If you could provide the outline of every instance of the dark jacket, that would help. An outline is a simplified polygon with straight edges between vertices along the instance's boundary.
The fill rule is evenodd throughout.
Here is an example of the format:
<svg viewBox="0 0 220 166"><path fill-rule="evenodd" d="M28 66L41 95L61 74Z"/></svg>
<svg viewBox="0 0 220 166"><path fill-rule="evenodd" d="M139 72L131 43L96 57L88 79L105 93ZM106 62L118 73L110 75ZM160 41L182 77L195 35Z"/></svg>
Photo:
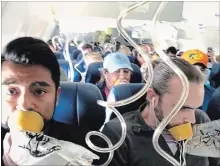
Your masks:
<svg viewBox="0 0 220 166"><path fill-rule="evenodd" d="M74 127L70 125L54 121L55 120L51 120L51 121L45 129L44 132L44 134L57 139L67 141L83 146L88 149L88 148L85 142L85 137L89 130L85 128L75 127ZM10 131L1 126L1 158L3 155L3 141L6 134L6 133ZM3 160L2 162L1 160L2 166L4 166Z"/></svg>
<svg viewBox="0 0 220 166"><path fill-rule="evenodd" d="M100 82L95 85L99 88L99 89L102 95L104 101L107 101L107 97L105 93L105 86L106 86L105 82Z"/></svg>
<svg viewBox="0 0 220 166"><path fill-rule="evenodd" d="M220 119L220 87L218 88L217 88L215 92L213 94L208 106L207 113L208 115L211 120L216 120Z"/></svg>
<svg viewBox="0 0 220 166"><path fill-rule="evenodd" d="M143 105L140 111L129 112L123 115L124 118L127 125L127 134L126 138L124 142L119 149L117 149L114 153L113 159L109 165L110 166L174 166L158 154L155 150L152 143L152 138L154 130L147 125L144 121L141 115L141 110L143 110ZM106 124L102 132L105 135L110 139L114 146L119 140L121 136L121 125L118 119L116 118ZM188 155L186 155L186 160L187 166L217 166L218 159L212 159L210 164L208 158ZM164 150L179 161L179 149L174 156L162 135L159 137L159 143L163 150ZM201 110L196 110L196 123L200 123L210 121L207 115ZM107 161L109 153L101 154L97 153L101 158L98 162L98 160L94 161L94 165L101 164ZM97 139L95 145L102 147L106 147L106 145L101 139Z"/></svg>
<svg viewBox="0 0 220 166"><path fill-rule="evenodd" d="M205 86L204 84L204 91L205 89L204 97L203 106L202 104L201 110L205 111L206 112L210 101L212 96L215 91L215 87L214 89L210 84L206 84Z"/></svg>

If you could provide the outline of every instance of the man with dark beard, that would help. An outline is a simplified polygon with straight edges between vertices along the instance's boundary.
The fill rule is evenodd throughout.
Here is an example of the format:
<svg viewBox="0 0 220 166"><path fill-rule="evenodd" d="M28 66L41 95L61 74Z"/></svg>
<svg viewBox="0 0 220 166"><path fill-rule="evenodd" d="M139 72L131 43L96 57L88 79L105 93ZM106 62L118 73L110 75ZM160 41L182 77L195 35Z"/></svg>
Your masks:
<svg viewBox="0 0 220 166"><path fill-rule="evenodd" d="M179 78L171 68L164 62L161 62L154 67L153 82L150 88L147 90L146 101L137 111L122 114L127 126L127 134L124 142L118 149L114 151L114 156L109 166L171 166L173 165L157 153L153 146L152 141L154 131L163 118L169 115L179 101L182 91L182 84ZM210 121L207 115L203 111L195 109L202 104L204 96L203 78L200 72L195 67L184 60L179 58L170 58L184 73L188 79L189 83L189 94L186 101L181 108L162 133L159 139L159 144L164 151L180 162L181 154L181 148L178 147L183 143L183 141L191 137L183 137L187 132L179 129L178 133L183 134L181 140L177 140L175 136L172 132L174 128L187 125L190 126L194 124ZM114 146L118 142L121 136L121 125L117 117L107 123L104 127L102 133L108 137ZM186 154L186 166L209 166L210 163L207 157L200 157ZM103 154L97 154L102 157L101 160L93 164L101 164L108 160L108 153ZM105 148L107 147L101 138L94 145Z"/></svg>
<svg viewBox="0 0 220 166"><path fill-rule="evenodd" d="M1 82L2 86L2 104L1 135L2 165L14 165L13 161L9 158L9 153L12 142L11 143L9 119L12 119L17 112L33 112L41 116L44 122L43 129L39 132L43 132L44 134L57 139L76 143L81 145L80 141L84 141L84 137L80 139L80 131L73 131L73 127L69 125L57 122L52 119L60 92L60 68L57 60L53 53L47 44L42 40L30 37L23 37L14 40L9 43L2 52L1 59L2 78ZM39 124L36 118L23 118L22 123L28 124L30 120L32 124Z"/></svg>

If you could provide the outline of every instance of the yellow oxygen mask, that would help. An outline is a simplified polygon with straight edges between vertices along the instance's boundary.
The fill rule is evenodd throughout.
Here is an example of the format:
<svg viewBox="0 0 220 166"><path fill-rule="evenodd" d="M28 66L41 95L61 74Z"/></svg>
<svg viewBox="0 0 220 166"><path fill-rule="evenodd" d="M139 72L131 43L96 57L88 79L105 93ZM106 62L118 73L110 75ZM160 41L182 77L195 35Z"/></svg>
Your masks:
<svg viewBox="0 0 220 166"><path fill-rule="evenodd" d="M44 121L42 117L39 113L32 111L27 111L17 110L19 111L15 111L15 112L12 116L8 121L8 125L11 131L12 130L21 130L33 132L38 133L40 133L44 126Z"/></svg>
<svg viewBox="0 0 220 166"><path fill-rule="evenodd" d="M183 125L176 126L172 128L171 128L168 130L176 141L182 141L188 139L193 136L193 132L192 128L191 123L187 123L185 124L181 124Z"/></svg>
<svg viewBox="0 0 220 166"><path fill-rule="evenodd" d="M118 85L120 82L119 78L118 81L117 79L114 83L114 86Z"/></svg>

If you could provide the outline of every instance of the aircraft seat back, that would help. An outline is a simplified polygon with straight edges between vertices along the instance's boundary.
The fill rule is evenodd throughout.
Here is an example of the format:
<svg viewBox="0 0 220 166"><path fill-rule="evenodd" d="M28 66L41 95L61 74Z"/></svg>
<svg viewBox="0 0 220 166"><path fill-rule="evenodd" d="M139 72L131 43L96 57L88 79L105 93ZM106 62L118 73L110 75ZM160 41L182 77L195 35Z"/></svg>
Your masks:
<svg viewBox="0 0 220 166"><path fill-rule="evenodd" d="M58 62L60 66L64 71L64 72L67 77L71 74L70 69L69 62L65 60L58 60ZM73 80L75 82L79 82L81 80L81 76L79 72L74 68L74 65L77 63L73 61L72 62L74 75Z"/></svg>
<svg viewBox="0 0 220 166"><path fill-rule="evenodd" d="M65 60L64 56L62 52L54 52L55 57L56 55L57 60Z"/></svg>
<svg viewBox="0 0 220 166"><path fill-rule="evenodd" d="M119 101L125 99L126 99L132 96L138 92L143 88L144 84L145 83L132 83L128 84L123 84L115 86L111 89L108 97L108 101L114 102L115 101ZM143 95L142 97L137 100L136 101L124 106L118 107L115 108L122 114L132 111L138 110L141 105L145 102L146 102L146 95ZM115 116L114 112L109 119L113 119ZM107 108L106 111L107 112L109 112Z"/></svg>
<svg viewBox="0 0 220 166"><path fill-rule="evenodd" d="M97 87L95 85L91 84L81 83L65 82L61 82L61 93L53 117L54 120L63 123L72 125L74 127L81 127L86 128L90 130L99 130L103 124L105 119L105 108L97 104L97 100L103 100L101 93Z"/></svg>

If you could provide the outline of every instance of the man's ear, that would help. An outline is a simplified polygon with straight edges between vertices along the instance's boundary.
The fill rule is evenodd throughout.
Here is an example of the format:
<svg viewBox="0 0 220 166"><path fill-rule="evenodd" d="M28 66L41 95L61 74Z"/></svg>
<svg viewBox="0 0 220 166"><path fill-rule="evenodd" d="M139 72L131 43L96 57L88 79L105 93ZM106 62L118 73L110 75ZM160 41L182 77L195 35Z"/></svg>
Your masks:
<svg viewBox="0 0 220 166"><path fill-rule="evenodd" d="M58 105L58 102L61 91L61 87L58 87L56 94L57 93L56 105Z"/></svg>
<svg viewBox="0 0 220 166"><path fill-rule="evenodd" d="M107 70L105 69L103 69L103 72L102 70L104 78L106 78Z"/></svg>
<svg viewBox="0 0 220 166"><path fill-rule="evenodd" d="M153 88L149 88L147 92L147 96L146 97L147 101L152 102L154 102L154 106L158 105L159 101L159 95L155 93L154 89Z"/></svg>

